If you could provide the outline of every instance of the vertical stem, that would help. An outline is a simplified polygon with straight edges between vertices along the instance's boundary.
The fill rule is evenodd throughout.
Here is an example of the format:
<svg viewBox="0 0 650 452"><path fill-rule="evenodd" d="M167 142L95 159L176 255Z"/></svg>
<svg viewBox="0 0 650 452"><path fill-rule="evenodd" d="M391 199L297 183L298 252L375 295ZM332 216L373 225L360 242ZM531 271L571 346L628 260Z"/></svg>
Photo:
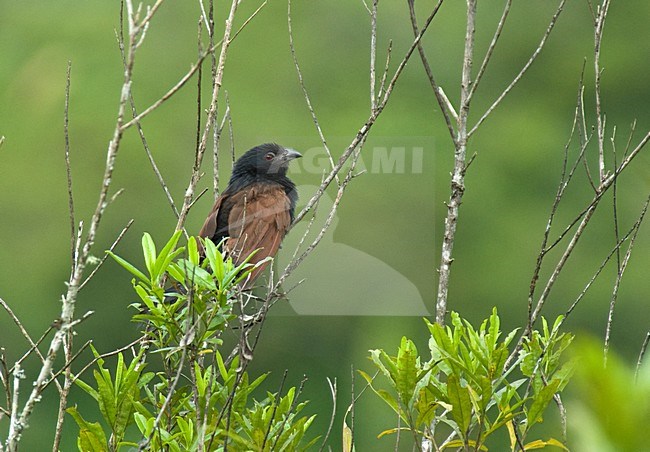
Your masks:
<svg viewBox="0 0 650 452"><path fill-rule="evenodd" d="M470 97L472 81L471 75L474 47L475 23L477 0L467 0L467 18L465 42L461 84L461 93L460 106L457 123L457 139L455 143L454 166L451 182L451 192L449 201L447 205L447 216L445 220L445 229L442 247L441 260L439 272L439 281L436 306L436 322L443 326L446 313L451 265L453 261L452 254L460 206L465 189L464 182L468 133L468 118L470 107Z"/></svg>
<svg viewBox="0 0 650 452"><path fill-rule="evenodd" d="M370 58L370 90L371 110L373 113L376 108L376 47L377 25L377 14L378 0L373 0L373 3L371 13L371 40L370 49L371 53Z"/></svg>
<svg viewBox="0 0 650 452"><path fill-rule="evenodd" d="M600 90L600 77L601 73L600 62L600 51L605 20L609 6L609 0L604 0L602 5L598 9L596 18L594 38L594 57L595 87L598 144L599 154L599 185L603 182L605 178L604 146L605 136L605 128L604 119L602 114Z"/></svg>
<svg viewBox="0 0 650 452"><path fill-rule="evenodd" d="M218 98L222 84L224 70L227 52L231 41L231 35L235 13L239 4L238 0L232 0L230 10L225 25L220 54L217 61L216 72L213 83L211 100L204 129L198 146L196 152L194 165L189 183L185 193L183 205L175 230L181 230L185 222L188 213L193 201L195 189L201 175L200 170L208 140L210 128L216 124L215 120L217 109Z"/></svg>
<svg viewBox="0 0 650 452"><path fill-rule="evenodd" d="M65 418L68 396L73 383L71 376L71 366L68 366L65 371L64 376L64 383L60 395L58 413L53 444L53 452L58 452L60 449L60 445L62 437L63 425ZM73 336L72 331L68 331L67 336L63 344L66 363L72 363L72 354Z"/></svg>

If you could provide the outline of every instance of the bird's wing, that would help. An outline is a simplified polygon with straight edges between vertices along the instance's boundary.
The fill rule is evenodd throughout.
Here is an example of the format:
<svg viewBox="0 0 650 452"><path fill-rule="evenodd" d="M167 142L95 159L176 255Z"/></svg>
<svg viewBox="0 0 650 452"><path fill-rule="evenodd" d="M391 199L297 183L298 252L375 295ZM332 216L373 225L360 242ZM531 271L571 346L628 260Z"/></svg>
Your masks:
<svg viewBox="0 0 650 452"><path fill-rule="evenodd" d="M206 219L198 235L200 237L213 239L217 231L217 217L224 201L229 195L223 194L218 197L210 213Z"/></svg>
<svg viewBox="0 0 650 452"><path fill-rule="evenodd" d="M249 263L255 264L268 257L273 257L277 252L291 222L290 215L290 201L283 188L262 184L253 186L232 195L228 203L232 205L228 218L228 224L229 238L226 243L226 247L236 263L240 263L255 250L258 250ZM249 280L251 283L267 265L262 265L251 273Z"/></svg>

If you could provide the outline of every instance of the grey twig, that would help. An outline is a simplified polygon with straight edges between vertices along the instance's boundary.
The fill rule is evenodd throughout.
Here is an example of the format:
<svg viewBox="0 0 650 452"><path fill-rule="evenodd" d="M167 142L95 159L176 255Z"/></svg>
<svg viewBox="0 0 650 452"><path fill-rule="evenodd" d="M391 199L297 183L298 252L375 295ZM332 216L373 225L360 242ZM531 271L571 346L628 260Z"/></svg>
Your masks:
<svg viewBox="0 0 650 452"><path fill-rule="evenodd" d="M604 354L604 362L607 363L607 359L610 341L613 318L616 302L618 297L618 293L623 275L628 265L632 250L634 246L637 235L648 208L650 201L650 195L644 205L636 224L636 228L630 239L630 242L624 257L619 267L611 296L605 335Z"/></svg>
<svg viewBox="0 0 650 452"><path fill-rule="evenodd" d="M506 21L512 4L512 0L506 0L503 12L484 58L482 63L471 87L469 97L472 98L485 72L489 62L490 62Z"/></svg>
<svg viewBox="0 0 650 452"><path fill-rule="evenodd" d="M370 54L370 97L371 111L375 111L377 102L376 98L377 94L376 93L376 51L377 29L377 12L378 0L373 0L372 9L370 12L371 20L371 31Z"/></svg>
<svg viewBox="0 0 650 452"><path fill-rule="evenodd" d="M335 166L331 151L328 145L313 107L307 90L303 78L296 54L293 36L291 6L291 0L288 0L288 8L287 15L289 39L289 44L292 57L298 78L299 83L307 106L318 134L329 159L331 167L334 168ZM338 185L340 185L337 172L334 176ZM376 2L375 4L374 10L375 14L373 17L376 17ZM374 65L374 61L371 61L371 65ZM374 66L370 66L372 67L371 71L374 70ZM372 80L374 83L374 74Z"/></svg>
<svg viewBox="0 0 650 452"><path fill-rule="evenodd" d="M182 229L193 200L195 188L200 178L200 171L203 158L207 146L207 142L210 130L213 125L217 110L218 98L220 92L228 49L231 42L231 36L234 18L239 3L238 0L232 0L229 14L226 20L217 67L215 78L213 81L212 94L205 125L200 141L197 147L193 169L188 186L185 192L184 199L176 227L176 231Z"/></svg>
<svg viewBox="0 0 650 452"><path fill-rule="evenodd" d="M438 84L435 78L422 44L418 42L418 51L424 68L432 89L442 113L453 143L456 144L456 132L450 117L450 114L457 123L458 117L451 103L440 86ZM415 8L415 0L408 0L409 11L412 28L415 35L418 35L418 26ZM443 0L439 0L433 10L437 10L441 7Z"/></svg>
<svg viewBox="0 0 650 452"><path fill-rule="evenodd" d="M501 94L485 112L468 133L468 137L471 137L485 120L502 101L528 70L541 52L545 45L547 40L551 33L564 7L566 0L561 0L561 1L552 18L546 31L537 47L527 62L516 76Z"/></svg>
<svg viewBox="0 0 650 452"><path fill-rule="evenodd" d="M79 286L80 291L92 278L98 271L102 267L108 256L106 252L99 262L93 269L91 272L83 281ZM122 239L135 220L131 219L118 235L117 237L111 245L108 250L113 251L116 246Z"/></svg>
<svg viewBox="0 0 650 452"><path fill-rule="evenodd" d="M472 82L471 75L474 51L475 23L477 0L467 0L467 16L463 64L461 76L461 95L457 129L454 142L455 146L454 165L451 181L451 191L449 200L447 204L447 212L439 271L439 277L436 304L436 322L443 326L446 314L451 267L453 260L452 255L460 207L465 190L464 179L466 168L466 162L467 142L469 137L468 130L468 117L470 109L470 90Z"/></svg>
<svg viewBox="0 0 650 452"><path fill-rule="evenodd" d="M649 331L646 335L642 345L641 348L637 362L635 372L635 381L638 377L638 375L641 367L643 363L644 357L650 342L650 333Z"/></svg>
<svg viewBox="0 0 650 452"><path fill-rule="evenodd" d="M595 79L594 84L595 94L597 129L598 142L599 182L605 179L605 160L604 153L605 131L605 120L603 116L602 109L600 82L602 70L600 66L600 53L604 26L609 6L609 0L603 0L603 4L598 6L594 30L594 71Z"/></svg>
<svg viewBox="0 0 650 452"><path fill-rule="evenodd" d="M129 29L129 48L116 119L115 128L107 149L104 173L96 207L89 223L88 231L82 246L79 239L74 247L79 250L77 261L73 266L68 283L67 293L63 298L59 328L56 332L51 342L43 364L21 411L13 414L14 420L6 443L8 451L13 452L17 450L21 435L35 406L41 399L41 395L48 382L55 359L61 347L67 339L69 333L78 322L74 318L75 304L85 268L106 208L110 202L109 191L112 180L113 171L123 132L124 117L130 92L132 73L136 49L141 43L148 23L163 1L158 0L154 6L150 8L144 19L140 22L133 14L133 8L130 0L125 0L129 15L128 19Z"/></svg>
<svg viewBox="0 0 650 452"><path fill-rule="evenodd" d="M319 452L323 452L325 448L331 432L334 422L336 416L337 398L337 382L336 377L332 383L328 376L327 381L329 386L330 392L332 399L332 412L330 418L330 422L327 430L322 442Z"/></svg>
<svg viewBox="0 0 650 452"><path fill-rule="evenodd" d="M70 221L71 259L71 265L76 265L76 257L74 252L75 248L74 246L76 233L75 226L76 225L74 209L74 200L72 186L72 179L70 157L69 123L69 102L70 94L71 72L71 61L68 61L66 76L65 101L64 110L64 129L65 151L65 158L67 181L69 215Z"/></svg>
<svg viewBox="0 0 650 452"><path fill-rule="evenodd" d="M437 10L434 10L428 17L423 26L400 62L387 86L383 96L378 102L376 110L372 112L364 124L360 127L352 141L348 146L320 186L301 211L296 215L293 223L294 225L302 219L314 206L351 156L355 150L368 134L377 119L387 104L394 88L413 52L424 35L436 15Z"/></svg>

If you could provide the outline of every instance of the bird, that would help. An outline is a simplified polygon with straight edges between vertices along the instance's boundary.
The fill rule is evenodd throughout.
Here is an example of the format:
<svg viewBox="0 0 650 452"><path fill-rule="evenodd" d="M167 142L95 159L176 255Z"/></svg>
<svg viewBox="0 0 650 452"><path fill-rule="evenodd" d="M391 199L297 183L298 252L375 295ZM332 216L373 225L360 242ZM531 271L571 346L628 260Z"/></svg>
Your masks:
<svg viewBox="0 0 650 452"><path fill-rule="evenodd" d="M258 266L251 272L243 286L249 289L266 267L269 262L259 263L269 257L274 257L278 250L294 219L298 196L295 184L287 176L288 165L295 159L303 156L298 152L274 143L265 143L252 148L242 155L234 164L231 177L226 188L217 198L198 235L202 238L207 238L216 244L222 243L222 251L232 258L235 265L241 264L253 251L258 250L248 263Z"/></svg>

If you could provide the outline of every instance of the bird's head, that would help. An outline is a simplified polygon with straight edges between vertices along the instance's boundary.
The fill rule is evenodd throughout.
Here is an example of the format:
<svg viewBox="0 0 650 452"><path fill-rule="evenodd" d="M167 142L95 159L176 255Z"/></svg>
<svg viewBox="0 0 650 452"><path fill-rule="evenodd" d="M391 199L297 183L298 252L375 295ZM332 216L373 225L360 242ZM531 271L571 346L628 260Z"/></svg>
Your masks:
<svg viewBox="0 0 650 452"><path fill-rule="evenodd" d="M301 154L294 150L285 148L275 143L267 143L255 147L249 150L237 160L233 169L233 176L246 173L261 176L267 176L272 178L285 176L290 162L296 158L302 157Z"/></svg>

